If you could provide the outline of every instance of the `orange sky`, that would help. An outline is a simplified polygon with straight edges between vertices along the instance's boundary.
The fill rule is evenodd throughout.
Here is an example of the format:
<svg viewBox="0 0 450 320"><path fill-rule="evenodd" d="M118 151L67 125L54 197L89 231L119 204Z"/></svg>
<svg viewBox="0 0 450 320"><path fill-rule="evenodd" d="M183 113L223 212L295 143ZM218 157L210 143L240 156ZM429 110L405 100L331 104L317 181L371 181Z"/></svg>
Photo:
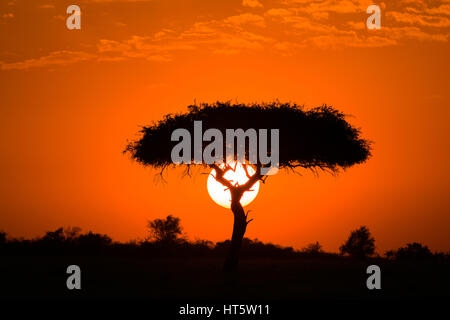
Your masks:
<svg viewBox="0 0 450 320"><path fill-rule="evenodd" d="M373 157L365 164L351 168L336 178L325 174L318 178L307 172L300 176L282 172L268 179L254 202L248 206L254 219L247 229L246 237L298 248L317 240L329 251L336 251L352 229L366 224L375 236L378 253L415 241L425 243L433 250L450 250L450 202L449 192L450 164L450 95L447 79L449 72L450 1L407 0L384 4L379 1L283 0L191 0L134 0L23 1L5 0L0 2L0 143L2 155L0 159L0 228L15 236L33 237L60 226L79 226L83 229L107 234L120 241L146 237L146 220L173 214L180 217L186 233L193 239L226 240L232 233L232 213L212 202L207 192L205 174L183 179L179 170L170 171L165 185L154 181L155 171L143 168L121 153L128 139L134 139L139 127L168 113L183 111L192 102L236 99L241 102L258 102L276 99L314 106L327 103L351 115L347 120L362 129L364 137L374 141ZM76 3L82 8L82 29L69 31L65 27L66 7ZM376 2L382 9L381 30L366 30L367 6Z"/></svg>

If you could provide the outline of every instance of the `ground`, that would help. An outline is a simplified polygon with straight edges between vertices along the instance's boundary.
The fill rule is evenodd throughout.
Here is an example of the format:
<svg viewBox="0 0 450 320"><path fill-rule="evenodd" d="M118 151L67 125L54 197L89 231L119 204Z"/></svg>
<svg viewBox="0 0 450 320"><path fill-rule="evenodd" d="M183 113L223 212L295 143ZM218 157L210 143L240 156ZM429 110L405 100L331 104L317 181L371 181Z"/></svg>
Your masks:
<svg viewBox="0 0 450 320"><path fill-rule="evenodd" d="M224 274L221 269L223 260L216 258L156 258L80 256L44 256L13 257L3 256L0 267L1 291L0 297L9 299L22 298L40 299L119 298L141 298L150 300L173 301L205 301L218 302L227 300L240 301L264 301L342 299L364 299L449 298L447 289L450 283L449 262L399 262L383 260L361 261L339 258L246 259L241 259L239 272L235 274ZM371 264L378 264L381 269L381 290L368 290L366 286L366 267ZM81 266L81 290L68 290L66 286L66 267L73 264Z"/></svg>

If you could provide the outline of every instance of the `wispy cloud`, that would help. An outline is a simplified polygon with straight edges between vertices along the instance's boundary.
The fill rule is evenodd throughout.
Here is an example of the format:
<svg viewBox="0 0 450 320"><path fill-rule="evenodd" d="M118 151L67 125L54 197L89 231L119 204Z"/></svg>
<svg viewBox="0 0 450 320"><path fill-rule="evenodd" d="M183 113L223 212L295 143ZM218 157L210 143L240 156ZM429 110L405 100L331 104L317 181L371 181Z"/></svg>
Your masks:
<svg viewBox="0 0 450 320"><path fill-rule="evenodd" d="M440 8L434 8L430 9L426 9L422 11L416 12L387 12L385 16L392 17L396 21L400 23L411 25L416 25L428 27L442 28L446 28L450 27L450 19L445 16L441 16L441 14L450 14L446 12L447 8L440 10ZM450 7L448 10L450 11Z"/></svg>
<svg viewBox="0 0 450 320"><path fill-rule="evenodd" d="M83 61L91 60L96 58L96 55L85 52L61 50L52 52L49 55L34 59L29 59L22 61L17 62L9 63L0 62L1 70L26 70L34 68L38 68L59 66L63 66Z"/></svg>
<svg viewBox="0 0 450 320"><path fill-rule="evenodd" d="M81 0L82 2L89 3L103 3L120 2L150 2L155 0Z"/></svg>
<svg viewBox="0 0 450 320"><path fill-rule="evenodd" d="M5 13L0 16L2 19L12 19L14 18L14 14L12 13Z"/></svg>
<svg viewBox="0 0 450 320"><path fill-rule="evenodd" d="M263 6L260 1L242 1L242 6L226 17L216 18L212 17L186 25L181 28L172 23L170 28L164 27L146 35L131 35L127 38L120 40L104 38L98 40L91 52L73 51L53 51L42 57L15 62L0 62L2 70L24 70L32 68L60 65L66 65L88 60L105 61L123 61L131 59L140 59L159 62L166 62L176 59L177 55L186 51L219 54L238 54L245 51L270 51L284 55L291 55L306 47L332 48L355 47L378 47L393 46L412 41L448 42L450 34L450 0L434 1L410 0L395 2L377 2L383 10L381 30L367 30L365 23L367 6L372 4L373 0L281 0L271 2L272 7ZM114 25L119 26L128 25L128 21L124 20ZM97 2L118 1L120 0L88 0Z"/></svg>
<svg viewBox="0 0 450 320"><path fill-rule="evenodd" d="M243 6L252 8L263 7L263 5L260 1L256 0L243 0L242 3Z"/></svg>
<svg viewBox="0 0 450 320"><path fill-rule="evenodd" d="M46 4L39 6L39 8L44 9L51 9L55 8L55 6L51 4Z"/></svg>
<svg viewBox="0 0 450 320"><path fill-rule="evenodd" d="M225 19L224 22L233 25L241 27L242 26L254 25L255 26L264 27L264 19L262 16L254 14L249 13L245 13L239 15L231 16Z"/></svg>
<svg viewBox="0 0 450 320"><path fill-rule="evenodd" d="M170 61L172 58L172 53L176 51L189 50L195 49L195 47L190 44L179 42L161 42L161 35L143 37L134 35L129 39L122 41L117 41L104 39L100 40L97 47L98 49L99 60L116 61L132 58L140 58L152 61Z"/></svg>
<svg viewBox="0 0 450 320"><path fill-rule="evenodd" d="M450 0L432 1L417 0L404 0L400 2L391 2L387 4L381 1L363 0L343 0L339 1L331 0L282 0L283 6L266 10L265 17L286 25L284 29L286 33L302 35L298 40L302 43L323 47L336 47L340 46L361 47L389 46L396 45L409 40L420 41L437 41L444 42L448 41L449 35L450 21L448 16L450 12ZM366 30L365 21L361 19L361 14L364 14L368 6L375 2L378 4L384 13L381 30L373 31ZM334 15L335 19L333 23L327 20L330 14ZM341 24L335 22L344 20L348 20ZM289 47L285 43L283 47Z"/></svg>

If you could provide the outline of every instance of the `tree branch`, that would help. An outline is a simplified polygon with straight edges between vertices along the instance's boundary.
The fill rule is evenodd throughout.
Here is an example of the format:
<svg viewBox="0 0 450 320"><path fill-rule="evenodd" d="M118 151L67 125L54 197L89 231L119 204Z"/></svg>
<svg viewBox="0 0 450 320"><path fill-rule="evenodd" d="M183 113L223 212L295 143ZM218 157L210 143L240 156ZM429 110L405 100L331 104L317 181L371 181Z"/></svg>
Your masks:
<svg viewBox="0 0 450 320"><path fill-rule="evenodd" d="M248 218L249 212L252 210L248 210L246 214L245 213L246 225L248 225L251 221L255 220L253 219L248 220Z"/></svg>
<svg viewBox="0 0 450 320"><path fill-rule="evenodd" d="M216 180L217 181L226 187L231 190L236 188L228 181L228 180L224 178L224 174L229 170L232 168L230 166L226 164L225 167L225 169L221 169L218 165L214 163L209 166L214 169L216 173L214 177Z"/></svg>
<svg viewBox="0 0 450 320"><path fill-rule="evenodd" d="M238 187L243 192L247 191L258 181L264 177L264 175L261 175L261 165L258 164L256 167L256 171L255 174L252 175L246 183Z"/></svg>
<svg viewBox="0 0 450 320"><path fill-rule="evenodd" d="M252 178L251 177L249 173L247 168L247 164L244 164L242 165L248 179Z"/></svg>

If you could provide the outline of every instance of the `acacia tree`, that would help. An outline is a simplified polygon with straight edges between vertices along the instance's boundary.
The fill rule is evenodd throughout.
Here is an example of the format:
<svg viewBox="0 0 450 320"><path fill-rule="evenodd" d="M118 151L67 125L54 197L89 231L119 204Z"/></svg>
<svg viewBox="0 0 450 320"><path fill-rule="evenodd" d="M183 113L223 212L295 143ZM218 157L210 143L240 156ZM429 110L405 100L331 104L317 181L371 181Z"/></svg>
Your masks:
<svg viewBox="0 0 450 320"><path fill-rule="evenodd" d="M366 161L370 155L370 143L360 137L359 129L352 127L345 119L345 115L329 106L323 106L307 110L296 104L275 102L258 104L236 104L218 102L213 104L190 105L187 113L166 115L163 119L148 126L144 126L140 132L142 136L137 140L129 143L125 151L130 153L133 159L144 165L160 169L161 175L167 167L177 165L172 162L171 153L177 142L170 141L173 131L180 128L188 130L194 137L194 121L202 121L203 130L218 129L225 137L227 129L257 129L279 129L279 161L278 165L280 169L296 170L297 168L310 169L316 172L323 170L334 174L345 168ZM224 143L222 157L211 164L194 162L194 152L190 152L190 161L184 164L187 175L192 165L209 167L215 170L214 178L231 192L231 209L234 216L234 222L230 248L223 270L230 271L236 269L241 245L249 220L240 202L243 194L251 189L253 185L259 181L265 182L267 175L263 173L265 166L259 158L256 163L249 163L250 149L246 146L243 166L249 180L243 184L233 184L223 177L226 172L233 169L227 160ZM202 149L211 142L202 141ZM248 166L252 166L254 174L249 174ZM235 161L238 156L233 149Z"/></svg>
<svg viewBox="0 0 450 320"><path fill-rule="evenodd" d="M348 254L353 257L360 259L364 259L369 256L373 255L375 251L375 239L371 235L369 229L365 226L361 226L360 228L355 230L351 232L349 237L345 243L340 247L341 254Z"/></svg>

